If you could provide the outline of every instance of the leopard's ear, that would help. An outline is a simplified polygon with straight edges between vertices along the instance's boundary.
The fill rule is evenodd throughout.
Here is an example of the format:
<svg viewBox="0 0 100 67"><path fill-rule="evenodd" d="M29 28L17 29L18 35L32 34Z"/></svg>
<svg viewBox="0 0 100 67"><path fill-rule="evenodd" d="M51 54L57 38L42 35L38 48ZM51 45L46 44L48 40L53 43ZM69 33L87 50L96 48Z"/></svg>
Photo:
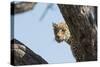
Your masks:
<svg viewBox="0 0 100 67"><path fill-rule="evenodd" d="M58 25L56 23L52 23L53 27L56 27Z"/></svg>

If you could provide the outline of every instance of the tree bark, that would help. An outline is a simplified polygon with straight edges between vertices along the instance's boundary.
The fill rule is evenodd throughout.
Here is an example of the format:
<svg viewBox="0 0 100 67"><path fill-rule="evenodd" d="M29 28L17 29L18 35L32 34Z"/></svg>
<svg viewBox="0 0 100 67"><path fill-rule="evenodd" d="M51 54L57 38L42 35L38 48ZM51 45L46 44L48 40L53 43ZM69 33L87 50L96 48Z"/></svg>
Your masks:
<svg viewBox="0 0 100 67"><path fill-rule="evenodd" d="M71 37L68 42L70 44L73 54L76 59L77 62L82 61L92 61L97 60L97 7L95 6L91 6L75 5L70 5L58 4L58 6L61 12L63 17L64 17L65 20L67 25L68 25L71 35Z"/></svg>
<svg viewBox="0 0 100 67"><path fill-rule="evenodd" d="M22 13L26 12L33 9L36 4L36 2L18 2L20 3L11 2L11 15Z"/></svg>
<svg viewBox="0 0 100 67"><path fill-rule="evenodd" d="M48 62L39 55L37 54L29 48L19 41L15 39L12 39L11 42L11 64L15 66L24 65L31 65L35 64L33 65L40 64L48 64Z"/></svg>

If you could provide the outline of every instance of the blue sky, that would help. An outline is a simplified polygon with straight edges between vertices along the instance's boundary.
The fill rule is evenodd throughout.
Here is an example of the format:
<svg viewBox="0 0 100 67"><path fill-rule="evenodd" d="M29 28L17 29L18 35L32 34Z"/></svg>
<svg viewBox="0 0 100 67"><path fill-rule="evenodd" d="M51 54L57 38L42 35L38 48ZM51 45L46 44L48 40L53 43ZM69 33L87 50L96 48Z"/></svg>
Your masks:
<svg viewBox="0 0 100 67"><path fill-rule="evenodd" d="M17 39L23 43L36 53L43 57L48 63L60 63L75 62L75 60L70 50L70 46L66 43L65 42L59 43L56 42L54 38L54 34L53 30L52 23L57 23L63 21L64 21L64 20L57 6L58 5L53 4L53 6L51 7L41 21L40 19L43 14L45 10L48 5L47 3L38 3L34 9L30 11L20 14L15 15L14 20L14 30L15 38Z"/></svg>

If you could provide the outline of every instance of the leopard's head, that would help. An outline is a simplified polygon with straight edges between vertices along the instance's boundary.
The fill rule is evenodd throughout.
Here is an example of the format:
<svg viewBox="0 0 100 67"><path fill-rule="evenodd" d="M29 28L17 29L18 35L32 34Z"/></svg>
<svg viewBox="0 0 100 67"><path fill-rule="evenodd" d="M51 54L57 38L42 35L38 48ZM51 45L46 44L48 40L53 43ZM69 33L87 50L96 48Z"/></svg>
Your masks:
<svg viewBox="0 0 100 67"><path fill-rule="evenodd" d="M64 22L63 22L56 24L57 23L53 23L54 34L55 36L55 40L59 43L63 41L67 41L70 37L70 32L68 27L66 23Z"/></svg>

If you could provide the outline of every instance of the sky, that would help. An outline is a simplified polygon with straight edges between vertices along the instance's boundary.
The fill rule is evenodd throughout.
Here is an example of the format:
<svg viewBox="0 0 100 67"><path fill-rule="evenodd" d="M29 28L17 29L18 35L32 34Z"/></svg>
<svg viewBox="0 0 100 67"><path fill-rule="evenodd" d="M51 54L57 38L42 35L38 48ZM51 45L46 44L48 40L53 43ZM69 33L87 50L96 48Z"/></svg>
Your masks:
<svg viewBox="0 0 100 67"><path fill-rule="evenodd" d="M59 10L59 9L56 4L52 4L52 7L49 8L47 12L45 12L46 8L51 4L45 3L38 3L35 7L35 8L27 12L20 14L16 14L14 17L14 36L15 38L23 43L37 54L43 57L48 63L53 64L62 63L75 62L75 59L72 54L70 47L67 43L63 42L61 43L57 43L55 39L53 30L52 23L58 23L62 21L64 21L64 20ZM43 14L45 13L46 13L44 17Z"/></svg>

